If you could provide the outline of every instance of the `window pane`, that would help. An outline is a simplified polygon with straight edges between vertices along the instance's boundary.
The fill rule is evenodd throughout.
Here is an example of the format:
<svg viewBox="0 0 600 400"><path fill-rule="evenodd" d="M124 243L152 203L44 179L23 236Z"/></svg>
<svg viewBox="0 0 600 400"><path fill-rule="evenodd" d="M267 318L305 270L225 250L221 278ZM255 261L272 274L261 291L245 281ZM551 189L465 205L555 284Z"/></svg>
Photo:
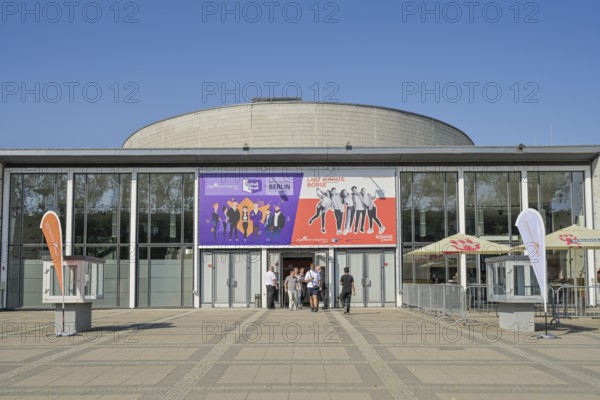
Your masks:
<svg viewBox="0 0 600 400"><path fill-rule="evenodd" d="M149 206L149 174L138 174L138 194L137 198L138 206L138 239L139 243L149 243L149 228L148 224Z"/></svg>
<svg viewBox="0 0 600 400"><path fill-rule="evenodd" d="M100 258L105 260L104 269L104 298L100 299L94 300L94 307L117 307L117 302L118 292L119 262L118 258L117 247L87 247L86 251L88 256Z"/></svg>
<svg viewBox="0 0 600 400"><path fill-rule="evenodd" d="M139 248L139 256L137 270L137 294L136 298L138 307L146 307L150 304L148 303L149 283L149 248L145 247L143 248Z"/></svg>
<svg viewBox="0 0 600 400"><path fill-rule="evenodd" d="M85 236L85 219L86 183L86 175L76 174L74 177L74 225L73 229L74 235L74 243L83 245Z"/></svg>
<svg viewBox="0 0 600 400"><path fill-rule="evenodd" d="M572 174L573 182L572 186L573 190L573 214L574 218L573 223L579 224L578 217L582 219L585 215L584 206L584 176L583 172L573 172ZM585 226L584 220L580 224Z"/></svg>
<svg viewBox="0 0 600 400"><path fill-rule="evenodd" d="M518 234L518 230L515 225L517 217L521 211L521 201L520 203L521 195L521 174L517 172L515 174L514 172L509 174L510 202L510 222L509 226L511 233L513 236ZM513 240L511 235L510 241Z"/></svg>
<svg viewBox="0 0 600 400"><path fill-rule="evenodd" d="M445 177L443 173L417 173L413 175L414 182L413 187L413 199L415 207L414 215L415 221L415 242L433 242L441 239L445 237L444 195Z"/></svg>
<svg viewBox="0 0 600 400"><path fill-rule="evenodd" d="M181 242L182 197L182 175L160 174L154 174L150 176L150 206L151 240L152 243L177 243Z"/></svg>
<svg viewBox="0 0 600 400"><path fill-rule="evenodd" d="M22 303L22 269L20 253L21 246L10 246L8 249L8 259L7 282L7 290L6 307L10 309L20 307Z"/></svg>
<svg viewBox="0 0 600 400"><path fill-rule="evenodd" d="M23 307L41 307L48 308L52 305L42 303L42 296L43 266L42 255L48 253L45 247L23 247L21 253L22 257L21 261L23 270L22 274L23 282L22 286L23 294Z"/></svg>
<svg viewBox="0 0 600 400"><path fill-rule="evenodd" d="M128 243L130 240L130 229L131 207L131 174L121 174L120 177L120 226L119 230L120 232L120 243Z"/></svg>
<svg viewBox="0 0 600 400"><path fill-rule="evenodd" d="M458 231L457 210L457 178L458 178L456 173L446 173L446 201L448 226L447 227L447 236L455 235Z"/></svg>
<svg viewBox="0 0 600 400"><path fill-rule="evenodd" d="M477 182L476 186L477 194L477 229L476 231L478 236L485 235L504 236L508 236L508 173L477 173Z"/></svg>
<svg viewBox="0 0 600 400"><path fill-rule="evenodd" d="M87 178L87 243L114 243L117 241L119 220L118 210L119 194L119 176L114 174L103 174L93 175L89 174Z"/></svg>
<svg viewBox="0 0 600 400"><path fill-rule="evenodd" d="M63 228L63 243L64 243L66 199L66 174L27 174L23 176L23 200L21 206L23 210L22 219L23 217L23 243L40 244L45 243L43 237L42 231L39 227L42 216L48 211L55 211L58 215Z"/></svg>
<svg viewBox="0 0 600 400"><path fill-rule="evenodd" d="M535 172L527 172L528 186L528 207L540 211L539 198L539 191L538 193L539 185L538 187L539 181L539 173Z"/></svg>
<svg viewBox="0 0 600 400"><path fill-rule="evenodd" d="M541 209L540 211L546 227L546 233L550 233L569 226L573 224L571 189L571 173L567 172L540 172L540 179Z"/></svg>
<svg viewBox="0 0 600 400"><path fill-rule="evenodd" d="M22 196L23 184L22 186L23 175L19 174L11 174L10 208L9 235L9 244L18 244L22 243L22 237L21 233L22 223L22 217L23 207Z"/></svg>
<svg viewBox="0 0 600 400"><path fill-rule="evenodd" d="M184 237L183 239L184 243L193 243L194 241L193 235L194 229L194 202L195 198L194 194L195 174L183 174L183 193L184 191L183 203L184 233Z"/></svg>
<svg viewBox="0 0 600 400"><path fill-rule="evenodd" d="M402 233L402 241L410 243L412 242L412 173L403 173L401 176L401 188L400 193L401 199L400 203L401 207L401 213L402 225L401 229Z"/></svg>
<svg viewBox="0 0 600 400"><path fill-rule="evenodd" d="M150 264L150 305L155 307L158 306L182 306L182 273L181 248L170 248L150 248L151 257Z"/></svg>
<svg viewBox="0 0 600 400"><path fill-rule="evenodd" d="M193 265L193 248L191 247L184 248L183 269L182 306L186 306L189 307L193 306Z"/></svg>
<svg viewBox="0 0 600 400"><path fill-rule="evenodd" d="M464 173L465 199L465 233L471 235L476 235L475 222L475 173Z"/></svg>

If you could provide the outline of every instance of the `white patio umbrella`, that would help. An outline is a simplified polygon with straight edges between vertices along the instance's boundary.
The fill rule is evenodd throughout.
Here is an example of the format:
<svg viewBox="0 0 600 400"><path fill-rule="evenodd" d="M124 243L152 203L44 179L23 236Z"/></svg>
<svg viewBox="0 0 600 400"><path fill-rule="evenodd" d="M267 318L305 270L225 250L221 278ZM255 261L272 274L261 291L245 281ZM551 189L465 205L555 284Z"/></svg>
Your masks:
<svg viewBox="0 0 600 400"><path fill-rule="evenodd" d="M513 250L508 246L493 242L480 238L460 233L458 233L431 244L405 254L405 256L416 256L420 255L437 254L451 255L454 254L506 254Z"/></svg>

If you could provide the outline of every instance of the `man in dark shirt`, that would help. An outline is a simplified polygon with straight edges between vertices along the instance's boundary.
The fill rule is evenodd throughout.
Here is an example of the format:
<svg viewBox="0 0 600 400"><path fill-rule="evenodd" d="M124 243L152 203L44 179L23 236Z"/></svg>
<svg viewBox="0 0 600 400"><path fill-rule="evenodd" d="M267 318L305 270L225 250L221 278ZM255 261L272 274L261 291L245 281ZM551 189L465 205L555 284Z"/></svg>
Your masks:
<svg viewBox="0 0 600 400"><path fill-rule="evenodd" d="M328 309L329 297L327 281L327 279L325 271L325 267L317 266L316 268L321 277L320 284L320 295L323 302L323 310L327 310Z"/></svg>
<svg viewBox="0 0 600 400"><path fill-rule="evenodd" d="M342 303L342 307L345 308L344 314L350 314L350 308L351 296L355 294L355 288L353 276L349 272L349 267L344 267L344 274L339 281L342 286L342 291L341 289L340 299Z"/></svg>

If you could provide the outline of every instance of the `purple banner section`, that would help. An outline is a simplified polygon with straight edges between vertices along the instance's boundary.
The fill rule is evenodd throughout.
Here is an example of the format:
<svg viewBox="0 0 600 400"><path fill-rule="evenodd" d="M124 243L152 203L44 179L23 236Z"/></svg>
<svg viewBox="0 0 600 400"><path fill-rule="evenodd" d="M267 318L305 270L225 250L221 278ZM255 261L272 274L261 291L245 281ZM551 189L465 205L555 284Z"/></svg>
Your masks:
<svg viewBox="0 0 600 400"><path fill-rule="evenodd" d="M294 226L294 221L297 211L303 175L302 173L261 174L243 177L238 174L217 173L199 174L199 245L237 246L282 245L290 245Z"/></svg>

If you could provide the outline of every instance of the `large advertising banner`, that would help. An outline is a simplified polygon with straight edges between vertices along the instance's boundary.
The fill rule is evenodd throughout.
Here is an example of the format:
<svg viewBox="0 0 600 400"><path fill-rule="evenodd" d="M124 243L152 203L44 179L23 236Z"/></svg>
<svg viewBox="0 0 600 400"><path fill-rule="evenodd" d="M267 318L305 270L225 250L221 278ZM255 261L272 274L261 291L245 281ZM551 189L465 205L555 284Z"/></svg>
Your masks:
<svg viewBox="0 0 600 400"><path fill-rule="evenodd" d="M395 175L393 169L341 168L326 172L308 169L290 173L258 173L243 177L233 173L201 173L199 189L199 245L234 246L295 245L302 246L363 246L367 245L396 246L396 216Z"/></svg>

